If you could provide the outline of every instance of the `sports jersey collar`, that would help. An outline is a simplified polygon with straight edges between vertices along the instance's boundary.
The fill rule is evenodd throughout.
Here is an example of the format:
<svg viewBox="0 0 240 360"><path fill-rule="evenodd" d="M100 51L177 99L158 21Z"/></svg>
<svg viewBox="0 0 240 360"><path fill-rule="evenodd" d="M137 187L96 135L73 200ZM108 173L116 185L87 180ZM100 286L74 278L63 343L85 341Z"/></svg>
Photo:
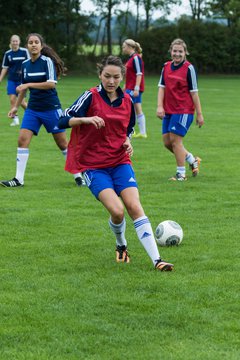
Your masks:
<svg viewBox="0 0 240 360"><path fill-rule="evenodd" d="M129 59L132 58L135 54L136 56L136 52L132 53L130 56L129 54Z"/></svg>
<svg viewBox="0 0 240 360"><path fill-rule="evenodd" d="M171 63L171 70L176 70L182 67L182 66L185 62L185 59L184 61L177 65L173 65L175 64L172 62Z"/></svg>
<svg viewBox="0 0 240 360"><path fill-rule="evenodd" d="M121 88L119 86L117 89L118 98L111 102L107 94L107 93L102 84L100 85L99 86L99 92L101 96L107 104L108 104L114 107L117 106L121 105L124 94Z"/></svg>

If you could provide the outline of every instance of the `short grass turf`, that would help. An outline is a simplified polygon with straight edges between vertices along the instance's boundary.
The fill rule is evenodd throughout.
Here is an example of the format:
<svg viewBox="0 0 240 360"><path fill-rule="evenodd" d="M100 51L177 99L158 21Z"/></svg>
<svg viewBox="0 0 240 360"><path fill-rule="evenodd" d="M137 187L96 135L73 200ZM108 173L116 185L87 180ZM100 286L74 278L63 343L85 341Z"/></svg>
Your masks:
<svg viewBox="0 0 240 360"><path fill-rule="evenodd" d="M157 359L167 360L200 359L214 360L219 359L236 360L240 359L239 322L239 232L239 120L240 116L239 103L240 77L219 76L215 77L199 77L199 90L206 124L200 129L193 124L185 140L186 148L202 159L200 175L193 179L187 170L188 182L169 182L168 178L175 174L175 159L163 146L161 139L161 121L156 116L157 91L158 77L147 77L143 105L147 121L148 139L133 139L134 150L133 163L140 190L142 204L155 229L158 223L169 218L181 224L185 238L180 246L160 249L163 258L175 263L175 270L171 274L154 271L150 260L138 240L131 221L127 215L127 236L131 258L131 264L115 264L115 242L108 226L108 214L86 188L78 188L70 174L64 172L64 158L43 128L31 144L24 188L8 189L0 186L0 360L60 360ZM1 84L0 133L0 179L14 178L18 128L9 126L10 122L6 115L9 108L8 99ZM58 83L58 91L63 107L69 106L82 92L98 83L97 77L67 76Z"/></svg>

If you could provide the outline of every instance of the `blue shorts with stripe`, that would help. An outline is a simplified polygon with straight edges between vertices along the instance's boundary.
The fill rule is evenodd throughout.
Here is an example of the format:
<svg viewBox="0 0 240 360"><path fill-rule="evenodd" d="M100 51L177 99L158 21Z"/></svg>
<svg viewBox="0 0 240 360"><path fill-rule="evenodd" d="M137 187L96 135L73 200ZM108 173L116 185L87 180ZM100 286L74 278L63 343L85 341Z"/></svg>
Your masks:
<svg viewBox="0 0 240 360"><path fill-rule="evenodd" d="M16 89L21 83L22 82L11 81L13 80L8 80L7 83L7 95L14 95L18 96L18 94L16 90Z"/></svg>
<svg viewBox="0 0 240 360"><path fill-rule="evenodd" d="M194 115L192 114L166 114L163 119L162 124L162 134L165 134L170 132L183 137L186 135L193 121Z"/></svg>
<svg viewBox="0 0 240 360"><path fill-rule="evenodd" d="M83 175L87 185L95 197L98 199L99 193L104 190L109 188L114 190L118 196L119 196L122 191L127 188L132 187L138 187L135 177L134 170L130 164L122 164L115 167L112 167L100 169L90 169L83 172Z"/></svg>
<svg viewBox="0 0 240 360"><path fill-rule="evenodd" d="M128 89L126 89L125 92L130 95L132 100L134 104L137 103L142 103L142 92L139 92L139 95L136 97L133 96L133 92L135 91Z"/></svg>
<svg viewBox="0 0 240 360"><path fill-rule="evenodd" d="M59 129L58 127L58 123L59 119L62 114L62 110L60 109L44 111L37 111L29 109L26 109L24 115L21 126L21 129L26 129L31 130L37 136L41 126L43 125L49 134L50 133L54 134L56 133L65 132L65 129Z"/></svg>

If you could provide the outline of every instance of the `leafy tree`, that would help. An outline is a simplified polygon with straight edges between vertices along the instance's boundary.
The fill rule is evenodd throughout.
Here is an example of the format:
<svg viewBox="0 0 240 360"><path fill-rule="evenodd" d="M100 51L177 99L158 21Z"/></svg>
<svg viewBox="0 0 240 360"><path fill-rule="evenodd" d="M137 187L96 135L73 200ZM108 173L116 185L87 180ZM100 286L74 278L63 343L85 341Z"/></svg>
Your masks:
<svg viewBox="0 0 240 360"><path fill-rule="evenodd" d="M239 23L240 13L240 4L239 0L213 0L208 2L208 16L218 18L226 19L229 27L238 23Z"/></svg>
<svg viewBox="0 0 240 360"><path fill-rule="evenodd" d="M81 1L77 0L36 0L34 1L28 0L16 2L15 0L1 0L0 5L0 12L1 34L0 45L2 52L5 49L11 35L17 33L23 39L28 33L35 32L42 34L46 41L69 62L72 61L73 55L77 55L78 47L81 42L88 43L91 41L88 34L92 26L89 16L81 15L80 8Z"/></svg>
<svg viewBox="0 0 240 360"><path fill-rule="evenodd" d="M143 6L145 11L145 29L148 30L150 26L152 14L153 14L154 10L162 10L165 14L169 14L170 12L171 6L176 4L180 4L182 2L179 0L140 0L140 4L141 2Z"/></svg>
<svg viewBox="0 0 240 360"><path fill-rule="evenodd" d="M207 1L205 0L189 0L190 7L192 12L192 16L193 20L200 20L203 14L204 15L206 13L206 9Z"/></svg>
<svg viewBox="0 0 240 360"><path fill-rule="evenodd" d="M111 54L112 52L112 42L111 25L112 17L114 12L114 8L118 5L120 4L120 0L93 0L93 2L96 6L98 11L101 18L104 17L106 18L106 25L107 41L107 45L108 53Z"/></svg>

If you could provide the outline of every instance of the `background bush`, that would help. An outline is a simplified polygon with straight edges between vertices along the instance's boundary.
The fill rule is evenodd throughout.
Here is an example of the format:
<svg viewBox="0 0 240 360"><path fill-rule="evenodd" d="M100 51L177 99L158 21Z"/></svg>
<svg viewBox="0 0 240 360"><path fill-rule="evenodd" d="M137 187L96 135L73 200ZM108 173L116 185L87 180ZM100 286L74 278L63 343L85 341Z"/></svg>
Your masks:
<svg viewBox="0 0 240 360"><path fill-rule="evenodd" d="M164 27L154 28L147 32L143 32L138 39L144 51L144 59L146 70L151 73L155 73L159 72L163 64L169 57L168 49L170 44L174 38L179 37L186 41L190 55L187 57L195 66L200 73L227 73L232 74L240 72L240 27L229 28L225 25L214 22L206 22L192 21L186 19L178 21L178 24L165 25Z"/></svg>

